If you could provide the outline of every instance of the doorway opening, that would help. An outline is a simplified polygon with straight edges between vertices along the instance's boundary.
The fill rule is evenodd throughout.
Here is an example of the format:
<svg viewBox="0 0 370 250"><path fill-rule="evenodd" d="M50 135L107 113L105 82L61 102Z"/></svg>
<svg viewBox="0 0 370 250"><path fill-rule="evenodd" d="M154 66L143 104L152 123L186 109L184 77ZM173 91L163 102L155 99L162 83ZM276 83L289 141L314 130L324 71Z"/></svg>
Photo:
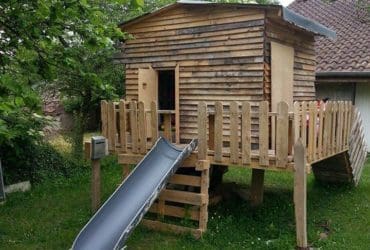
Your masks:
<svg viewBox="0 0 370 250"><path fill-rule="evenodd" d="M158 71L158 108L161 110L175 110L175 70L160 70L162 71Z"/></svg>

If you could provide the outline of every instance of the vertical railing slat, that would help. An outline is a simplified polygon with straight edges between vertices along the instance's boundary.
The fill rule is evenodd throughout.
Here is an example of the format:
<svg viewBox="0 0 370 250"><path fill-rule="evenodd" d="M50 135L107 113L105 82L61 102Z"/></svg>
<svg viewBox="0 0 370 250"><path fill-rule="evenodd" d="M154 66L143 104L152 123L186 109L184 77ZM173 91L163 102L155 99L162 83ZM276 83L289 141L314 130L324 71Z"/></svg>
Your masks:
<svg viewBox="0 0 370 250"><path fill-rule="evenodd" d="M101 112L102 130L102 135L107 138L108 138L108 105L107 101L103 100L102 102L101 100Z"/></svg>
<svg viewBox="0 0 370 250"><path fill-rule="evenodd" d="M243 165L247 165L251 163L251 108L249 102L243 102L242 107L242 117L241 121L242 137L241 141L242 147L242 163Z"/></svg>
<svg viewBox="0 0 370 250"><path fill-rule="evenodd" d="M223 107L222 103L218 101L218 102L215 103L215 122L214 126L215 130L214 143L214 149L215 151L214 156L214 160L217 162L221 162L222 160L223 139Z"/></svg>
<svg viewBox="0 0 370 250"><path fill-rule="evenodd" d="M330 153L331 148L330 145L331 127L331 109L332 105L329 101L326 105L325 109L324 118L324 129L323 148L323 156L325 157L329 155Z"/></svg>
<svg viewBox="0 0 370 250"><path fill-rule="evenodd" d="M300 132L301 130L301 115L300 108L301 110L300 103L295 101L293 109L294 115L294 144L300 138L301 138Z"/></svg>
<svg viewBox="0 0 370 250"><path fill-rule="evenodd" d="M302 143L306 149L307 145L307 104L304 100L301 104L301 137Z"/></svg>
<svg viewBox="0 0 370 250"><path fill-rule="evenodd" d="M278 105L277 109L276 130L276 155L277 159L276 163L277 167L283 168L286 167L288 160L288 154L289 134L288 136L289 130L289 117L288 110L289 108L287 103L285 102L279 102Z"/></svg>
<svg viewBox="0 0 370 250"><path fill-rule="evenodd" d="M127 147L126 122L126 104L124 100L120 100L119 105L119 117L120 135L120 140L121 152L125 153L127 151Z"/></svg>
<svg viewBox="0 0 370 250"><path fill-rule="evenodd" d="M323 151L322 153L323 147L323 135L324 117L324 105L326 105L322 102L320 102L319 113L319 118L318 135L318 145L317 150L318 156L320 159L323 155Z"/></svg>
<svg viewBox="0 0 370 250"><path fill-rule="evenodd" d="M138 105L138 123L139 141L139 151L141 154L145 154L147 149L146 150L147 136L146 131L147 127L146 116L144 105L144 103L143 102L139 102Z"/></svg>
<svg viewBox="0 0 370 250"><path fill-rule="evenodd" d="M165 137L168 141L172 142L172 136L171 119L171 114L163 114L163 123L164 129L163 133L164 139Z"/></svg>
<svg viewBox="0 0 370 250"><path fill-rule="evenodd" d="M108 107L108 149L111 150L115 150L116 142L116 119L115 106L114 102L109 102Z"/></svg>
<svg viewBox="0 0 370 250"><path fill-rule="evenodd" d="M137 120L137 104L135 101L131 101L129 105L130 109L130 114L129 112L130 120L131 139L132 152L134 153L138 153L138 139Z"/></svg>
<svg viewBox="0 0 370 250"><path fill-rule="evenodd" d="M155 101L151 102L150 118L151 120L151 129L152 145L154 145L154 144L158 138L158 118L157 105Z"/></svg>
<svg viewBox="0 0 370 250"><path fill-rule="evenodd" d="M308 161L311 162L315 159L316 151L316 118L317 108L316 103L315 101L311 101L309 104L309 120L308 143Z"/></svg>
<svg viewBox="0 0 370 250"><path fill-rule="evenodd" d="M231 163L235 164L238 163L239 155L239 144L238 127L239 121L238 123L239 118L238 113L238 103L234 101L235 102L231 102L230 107L230 157Z"/></svg>
<svg viewBox="0 0 370 250"><path fill-rule="evenodd" d="M205 160L207 157L207 110L207 106L205 102L202 101L198 103L198 160Z"/></svg>
<svg viewBox="0 0 370 250"><path fill-rule="evenodd" d="M268 166L269 164L268 151L269 128L268 130L269 123L268 125L268 102L266 101L262 101L264 102L260 102L259 113L259 161L261 166Z"/></svg>
<svg viewBox="0 0 370 250"><path fill-rule="evenodd" d="M333 102L332 111L332 125L331 142L331 154L334 154L336 150L336 138L337 126L336 128L337 122L337 102Z"/></svg>

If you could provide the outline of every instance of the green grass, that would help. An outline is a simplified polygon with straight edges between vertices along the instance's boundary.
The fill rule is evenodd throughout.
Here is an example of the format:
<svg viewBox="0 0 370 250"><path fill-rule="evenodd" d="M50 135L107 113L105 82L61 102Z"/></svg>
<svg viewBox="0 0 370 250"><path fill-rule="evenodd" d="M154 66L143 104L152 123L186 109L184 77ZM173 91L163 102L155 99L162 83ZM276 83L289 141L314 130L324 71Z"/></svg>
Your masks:
<svg viewBox="0 0 370 250"><path fill-rule="evenodd" d="M232 196L221 204L209 209L209 229L201 240L196 240L188 235L181 236L156 232L148 230L139 226L131 236L128 242L128 249L294 249L295 243L294 209L292 199L292 190L293 180L291 174L268 172L266 176L266 190L263 205L257 209L252 209L246 202ZM90 183L90 177L88 172L83 172L78 176L68 179L62 178L45 182L34 186L31 192L23 193L17 193L9 195L5 204L0 207L0 249L68 249L76 235L91 216L89 209L90 205L89 195ZM365 169L360 183L357 188L346 186L328 186L317 184L311 175L308 184L308 228L310 244L316 248L327 249L369 249L370 243L370 160ZM103 180L103 199L107 198L120 182L121 168L114 163L114 158L106 159L102 170ZM248 187L250 179L250 171L243 169L233 169L227 173L225 180L229 182L237 182Z"/></svg>

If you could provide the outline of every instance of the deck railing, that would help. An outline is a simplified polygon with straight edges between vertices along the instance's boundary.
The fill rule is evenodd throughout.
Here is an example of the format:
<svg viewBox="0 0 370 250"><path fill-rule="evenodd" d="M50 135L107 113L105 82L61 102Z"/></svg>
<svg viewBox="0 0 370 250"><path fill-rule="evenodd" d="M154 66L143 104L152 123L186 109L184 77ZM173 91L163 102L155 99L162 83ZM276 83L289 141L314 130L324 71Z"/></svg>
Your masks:
<svg viewBox="0 0 370 250"><path fill-rule="evenodd" d="M269 112L269 102L265 101L253 106L248 102L218 102L212 103L198 102L198 115L197 136L199 141L198 152L199 157L203 159L208 158L212 163L219 164L248 165L281 169L292 167L294 142L300 138L307 149L307 162L311 164L331 156L348 150L350 132L352 127L353 107L350 102L329 102L325 103L309 102L297 102L290 108L286 102L280 102L277 106L277 112ZM145 154L160 135L172 141L179 141L171 127L171 117L174 111L166 111L158 110L155 102L151 103L146 109L143 102L127 102L122 100L117 103L103 101L101 106L102 116L102 134L108 138L109 150L122 153ZM162 126L158 126L160 119Z"/></svg>

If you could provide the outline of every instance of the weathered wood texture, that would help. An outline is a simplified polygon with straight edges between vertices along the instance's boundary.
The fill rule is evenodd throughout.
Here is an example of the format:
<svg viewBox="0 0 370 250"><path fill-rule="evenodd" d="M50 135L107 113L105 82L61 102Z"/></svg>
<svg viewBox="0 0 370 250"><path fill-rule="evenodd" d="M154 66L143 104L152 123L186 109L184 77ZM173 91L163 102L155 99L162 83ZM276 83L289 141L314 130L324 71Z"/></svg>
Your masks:
<svg viewBox="0 0 370 250"><path fill-rule="evenodd" d="M198 101L205 101L208 105L217 101L227 102L232 101L250 101L253 109L257 108L257 102L264 100L263 91L263 80L264 28L265 16L264 11L256 9L240 9L233 7L215 7L197 6L197 8L183 6L165 12L124 28L124 30L132 34L136 39L126 41L122 53L122 62L126 64L126 100L138 100L138 68L146 68L150 65L156 68L172 68L179 67L179 103L180 115L179 119L181 140L193 139L197 133L197 109ZM258 119L253 119L252 124L253 133L252 140L257 143ZM223 136L227 139L230 135L229 127L225 127ZM225 124L229 124L229 120L225 120Z"/></svg>
<svg viewBox="0 0 370 250"><path fill-rule="evenodd" d="M353 121L351 126L351 130L349 138L349 149L348 153L349 155L349 161L351 162L352 172L355 184L357 185L359 182L367 155L367 146L365 141L364 130L362 123L362 119L359 110L355 109L352 117Z"/></svg>
<svg viewBox="0 0 370 250"><path fill-rule="evenodd" d="M318 103L314 101L310 102L295 102L294 107L295 140L300 138L307 151L307 161L311 164L340 153L349 149L349 136L351 136L352 120L353 111L352 110L352 104L349 102L336 102Z"/></svg>
<svg viewBox="0 0 370 250"><path fill-rule="evenodd" d="M355 175L359 175L365 155L362 124L358 113L354 116L352 103L348 102L329 102L325 103L309 102L295 102L292 109L284 101L277 104L277 112L269 112L268 101L257 103L257 109L252 109L251 102L219 102L208 104L202 100L197 107L196 120L198 133L193 136L199 140L198 153L198 159L226 165L230 164L243 166L268 168L272 167L284 169L292 165L293 142L300 138L307 151L307 163L312 164L341 153L350 149L351 159L356 169ZM149 150L160 134L170 140L174 137L175 131L171 129L170 112L158 110L154 102L150 105L150 109L144 109L145 104L141 102L137 103L133 101L129 102L120 101L120 103L102 102L103 132L108 139L111 153L115 151L123 154L130 153L143 155ZM164 115L165 126L162 132L158 127L158 114ZM258 129L253 129L254 119L259 123ZM259 133L257 142L252 140L254 133ZM228 137L223 136L227 130ZM130 162L120 162L125 165ZM150 130L151 136L146 132ZM271 126L272 122L276 126Z"/></svg>
<svg viewBox="0 0 370 250"><path fill-rule="evenodd" d="M293 47L294 49L294 66L293 101L310 101L315 99L315 88L314 84L315 78L315 70L316 66L314 46L314 37L306 33L299 32L291 27L287 27L287 25L268 18L266 22L266 40L264 64L264 92L267 99L270 100L271 96L271 70L271 47L270 42L272 41Z"/></svg>

